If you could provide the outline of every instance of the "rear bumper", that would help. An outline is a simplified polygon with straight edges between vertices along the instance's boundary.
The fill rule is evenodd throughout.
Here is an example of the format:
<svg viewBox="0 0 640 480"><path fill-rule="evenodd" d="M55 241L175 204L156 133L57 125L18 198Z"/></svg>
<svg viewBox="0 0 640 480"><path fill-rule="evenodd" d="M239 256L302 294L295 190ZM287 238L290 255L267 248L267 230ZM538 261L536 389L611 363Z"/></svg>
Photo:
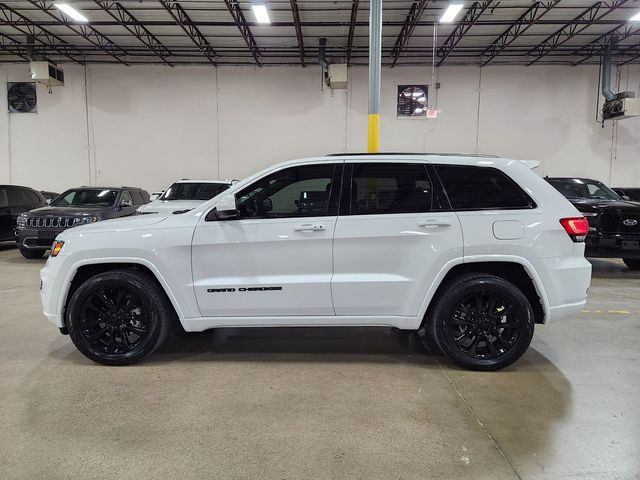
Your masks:
<svg viewBox="0 0 640 480"><path fill-rule="evenodd" d="M546 305L544 323L552 321L575 317L579 314L586 303L587 292L591 282L591 275L592 265L581 255L580 257L561 257L544 259L538 269L545 290L548 304Z"/></svg>
<svg viewBox="0 0 640 480"><path fill-rule="evenodd" d="M585 238L585 256L597 258L640 258L640 235L610 234L605 234L598 232L592 232Z"/></svg>

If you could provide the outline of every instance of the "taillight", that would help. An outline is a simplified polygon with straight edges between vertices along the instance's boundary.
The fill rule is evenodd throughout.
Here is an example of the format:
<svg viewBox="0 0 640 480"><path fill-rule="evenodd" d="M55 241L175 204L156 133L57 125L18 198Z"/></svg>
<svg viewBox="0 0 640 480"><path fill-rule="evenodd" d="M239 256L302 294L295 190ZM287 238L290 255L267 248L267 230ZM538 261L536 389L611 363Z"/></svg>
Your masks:
<svg viewBox="0 0 640 480"><path fill-rule="evenodd" d="M567 233L572 239L575 242L583 242L586 236L589 231L589 224L586 218L582 217L572 217L570 218L563 218L559 220L561 224Z"/></svg>

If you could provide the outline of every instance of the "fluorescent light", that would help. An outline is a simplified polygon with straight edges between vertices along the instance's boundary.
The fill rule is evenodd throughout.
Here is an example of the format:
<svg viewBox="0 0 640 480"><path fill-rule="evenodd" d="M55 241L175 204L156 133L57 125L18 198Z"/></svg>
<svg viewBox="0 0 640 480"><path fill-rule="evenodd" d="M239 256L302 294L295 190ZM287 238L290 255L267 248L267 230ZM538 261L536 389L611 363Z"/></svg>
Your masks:
<svg viewBox="0 0 640 480"><path fill-rule="evenodd" d="M453 3L448 6L448 8L440 18L439 23L451 23L463 7L463 3Z"/></svg>
<svg viewBox="0 0 640 480"><path fill-rule="evenodd" d="M73 19L79 22L85 22L83 23L89 22L88 18L83 15L70 5L65 3L55 3L54 6Z"/></svg>
<svg viewBox="0 0 640 480"><path fill-rule="evenodd" d="M629 21L634 22L640 22L640 12L638 12L638 13L632 16L629 20Z"/></svg>
<svg viewBox="0 0 640 480"><path fill-rule="evenodd" d="M253 4L252 7L256 22L260 24L270 24L271 22L266 6L262 4Z"/></svg>

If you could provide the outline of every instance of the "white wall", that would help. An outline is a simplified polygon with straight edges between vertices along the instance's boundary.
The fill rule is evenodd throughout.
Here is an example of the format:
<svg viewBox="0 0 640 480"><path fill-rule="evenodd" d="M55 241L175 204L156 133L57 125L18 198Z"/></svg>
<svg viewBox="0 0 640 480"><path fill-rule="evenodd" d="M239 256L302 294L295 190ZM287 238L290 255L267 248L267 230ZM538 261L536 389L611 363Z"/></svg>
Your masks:
<svg viewBox="0 0 640 480"><path fill-rule="evenodd" d="M367 68L352 68L348 91L322 91L318 67L297 68L113 66L89 66L86 71L79 65L64 65L66 85L48 94L45 87L38 85L38 114L7 114L4 93L0 102L0 181L59 191L72 186L91 184L138 185L151 191L161 189L176 178L240 178L274 162L297 157L366 149ZM524 159L542 160L547 175L584 175L619 184L640 186L640 117L602 126L595 122L598 78L598 67L448 67L438 71L437 105L441 112L437 120L395 119L395 100L397 84L431 83L431 69L419 67L384 69L382 80L382 150L390 151L479 152ZM5 81L29 81L27 64L0 65L0 90L5 92ZM621 68L619 76L620 89L639 90L640 67Z"/></svg>

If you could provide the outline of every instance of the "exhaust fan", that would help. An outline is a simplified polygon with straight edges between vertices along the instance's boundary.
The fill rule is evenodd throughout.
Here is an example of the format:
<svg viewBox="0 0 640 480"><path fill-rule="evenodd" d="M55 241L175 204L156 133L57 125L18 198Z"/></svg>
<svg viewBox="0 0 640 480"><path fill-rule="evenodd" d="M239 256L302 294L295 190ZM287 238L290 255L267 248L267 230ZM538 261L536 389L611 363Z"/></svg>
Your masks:
<svg viewBox="0 0 640 480"><path fill-rule="evenodd" d="M37 105L36 84L33 82L7 82L7 97L8 111L11 113L33 113L37 112Z"/></svg>

